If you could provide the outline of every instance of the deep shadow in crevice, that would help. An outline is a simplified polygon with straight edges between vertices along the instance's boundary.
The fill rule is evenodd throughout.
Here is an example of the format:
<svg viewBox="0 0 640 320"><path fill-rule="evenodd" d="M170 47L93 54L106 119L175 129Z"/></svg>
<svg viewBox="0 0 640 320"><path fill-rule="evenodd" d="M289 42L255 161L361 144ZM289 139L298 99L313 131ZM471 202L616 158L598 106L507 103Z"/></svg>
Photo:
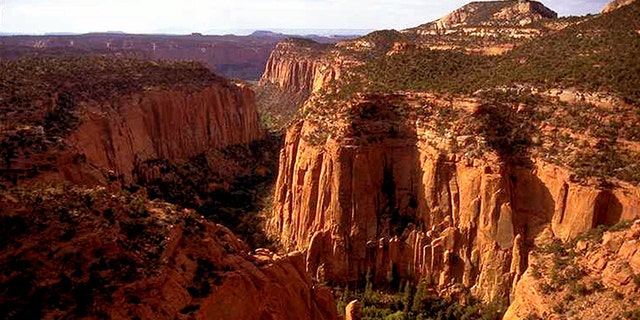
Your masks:
<svg viewBox="0 0 640 320"><path fill-rule="evenodd" d="M508 166L518 165L531 166L531 159L530 149L532 145L532 135L539 130L532 120L533 116L533 111L518 112L508 103L497 100L480 105L473 115L478 122L476 130L484 139L489 147L497 153L502 163Z"/></svg>
<svg viewBox="0 0 640 320"><path fill-rule="evenodd" d="M621 218L622 214L622 205L616 196L609 190L602 190L598 195L595 202L593 228L601 225L608 226L612 226L619 222Z"/></svg>
<svg viewBox="0 0 640 320"><path fill-rule="evenodd" d="M137 164L134 173L136 184L125 188L146 188L149 198L162 200L195 210L209 220L227 227L253 248L265 248L274 249L277 244L264 231L264 219L260 213L269 205L270 193L277 177L279 157L277 152L284 142L281 136L269 136L265 140L255 141L247 145L237 145L211 151L183 161L151 160Z"/></svg>

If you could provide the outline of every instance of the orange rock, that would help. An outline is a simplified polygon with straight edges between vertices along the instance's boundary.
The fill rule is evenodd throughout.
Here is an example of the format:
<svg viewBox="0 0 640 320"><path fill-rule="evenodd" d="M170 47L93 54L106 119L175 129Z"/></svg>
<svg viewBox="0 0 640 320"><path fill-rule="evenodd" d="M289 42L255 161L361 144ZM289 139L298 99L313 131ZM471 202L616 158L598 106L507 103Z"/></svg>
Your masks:
<svg viewBox="0 0 640 320"><path fill-rule="evenodd" d="M558 252L530 254L529 267L515 287L515 293L503 320L524 319L531 315L536 315L545 319L564 319L571 316L583 319L623 318L625 310L636 309L638 285L635 281L633 257L640 249L638 242L632 229L605 233L603 241L598 242L591 239L581 240L589 243L581 248L569 253L564 257L558 257ZM571 279L563 278L562 272L567 270L582 270L579 276ZM555 269L554 262L559 258L566 262L563 270ZM533 275L534 265L536 270L536 276ZM558 281L563 279L569 282ZM549 290L540 289L545 287Z"/></svg>
<svg viewBox="0 0 640 320"><path fill-rule="evenodd" d="M604 14L609 13L616 10L620 8L628 5L636 1L634 0L614 0L609 3L603 8L602 13Z"/></svg>
<svg viewBox="0 0 640 320"><path fill-rule="evenodd" d="M281 89L293 93L302 93L307 96L313 92L323 87L331 81L339 78L341 73L340 68L335 66L341 63L327 59L321 59L317 57L328 47L310 40L293 39L295 40L286 40L279 43L271 54L268 60L263 74L260 81L261 85L272 84L276 85Z"/></svg>
<svg viewBox="0 0 640 320"><path fill-rule="evenodd" d="M349 303L346 307L345 312L345 320L360 320L362 319L361 314L361 304L358 300L354 300Z"/></svg>
<svg viewBox="0 0 640 320"><path fill-rule="evenodd" d="M258 119L253 92L247 88L229 83L216 83L210 87L198 92L172 91L149 91L135 94L107 104L86 106L86 116L78 130L68 139L78 153L86 156L86 162L92 166L112 171L114 176L121 176L127 182L131 182L133 169L140 162L153 159L182 159L197 155L211 149L237 144L243 144L263 138L263 131ZM66 177L74 182L75 177Z"/></svg>
<svg viewBox="0 0 640 320"><path fill-rule="evenodd" d="M535 160L532 168L509 166L487 153L487 160L467 159L462 156L442 154L429 145L428 134L409 122L397 125L394 136L379 133L380 122L363 122L358 124L365 133L376 134L377 139L369 143L358 143L354 137L331 137L321 144L308 142L305 138L315 128L311 122L300 122L289 129L282 152L272 214L267 227L269 233L279 238L285 249L307 251L307 270L316 276L321 265L324 278L338 283L356 280L372 270L375 282L385 282L389 275L416 281L426 278L434 284L460 283L484 300L507 300L524 259L513 256L527 257L529 248L523 246L520 253L514 247L517 235L521 235L523 243L533 243L538 237L569 239L584 233L599 224L613 225L623 217L636 217L640 210L636 210L640 196L637 188L621 183L617 190L601 190L595 186L575 184L568 169ZM384 107L385 96L373 102L363 101ZM387 99L403 99L396 96ZM453 103L466 103L462 100Z"/></svg>
<svg viewBox="0 0 640 320"><path fill-rule="evenodd" d="M40 232L31 232L20 237L10 236L10 240L20 244L19 249L7 245L0 256L0 265L7 275L0 276L0 286L15 288L15 279L20 279L24 270L18 268L14 260L19 255L23 265L29 265L26 275L33 278L33 288L38 290L26 291L18 298L0 291L0 300L17 302L12 308L20 308L32 301L38 301L33 292L51 292L70 305L63 311L57 309L56 302L43 302L35 312L43 312L43 318L55 318L62 315L74 318L94 318L99 314L115 319L152 319L287 320L292 319L337 320L336 306L330 288L314 285L304 269L304 259L301 253L279 256L262 249L252 256L247 246L226 228L204 220L191 211L178 212L169 205L155 201L147 204L148 212L144 215L128 208L130 200L121 194L111 195L102 189L74 193L72 201L85 195L97 203L95 211L84 207L76 209L73 214L73 221L60 221L58 213L48 210L52 197L42 199L43 210L34 213L7 201L0 195L0 219L17 214L27 222L37 218ZM89 284L86 301L78 298L71 288L86 288ZM75 231L68 236L59 236L70 227ZM67 281L67 290L57 284ZM109 218L101 216L101 210L110 214ZM37 228L28 223L25 228ZM82 308L87 308L88 314L83 314Z"/></svg>

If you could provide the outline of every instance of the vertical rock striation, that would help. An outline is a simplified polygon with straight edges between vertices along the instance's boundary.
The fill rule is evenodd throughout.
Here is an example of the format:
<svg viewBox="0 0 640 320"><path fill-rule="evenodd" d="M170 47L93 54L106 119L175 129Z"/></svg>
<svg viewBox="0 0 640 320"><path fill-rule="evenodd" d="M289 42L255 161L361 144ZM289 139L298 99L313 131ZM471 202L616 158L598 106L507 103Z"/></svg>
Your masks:
<svg viewBox="0 0 640 320"><path fill-rule="evenodd" d="M380 283L405 279L416 281L424 279L442 291L461 285L486 301L507 300L513 287L527 267L527 254L536 236L549 227L557 237L568 239L585 232L598 224L612 225L622 219L634 219L640 211L640 190L626 185L609 191L572 182L571 175L566 169L535 160L531 167L511 165L490 154L486 155L488 160L475 160L451 153L444 153L434 148L428 132L411 125L395 127L384 135L374 132L381 122L351 123L363 133L360 137L330 138L324 143L315 143L308 138L316 128L309 122L302 122L289 129L281 156L281 165L275 191L273 213L267 230L278 237L286 249L307 251L307 272L328 281L343 283L362 279L367 272L372 272L375 282Z"/></svg>
<svg viewBox="0 0 640 320"><path fill-rule="evenodd" d="M331 46L317 43L311 40L295 39L289 39L279 43L268 59L263 76L260 81L261 85L274 84L282 90L293 93L301 93L307 96L313 92L319 89L332 80L340 77L340 66L332 61L326 61L317 57Z"/></svg>
<svg viewBox="0 0 640 320"><path fill-rule="evenodd" d="M244 86L224 82L214 84L204 89L196 91L174 90L141 92L106 103L86 105L85 120L75 133L68 139L78 153L84 155L88 164L108 170L127 181L131 181L133 171L137 163L152 159L178 159L191 157L211 149L237 144L243 144L263 138L263 130L258 119L253 92Z"/></svg>

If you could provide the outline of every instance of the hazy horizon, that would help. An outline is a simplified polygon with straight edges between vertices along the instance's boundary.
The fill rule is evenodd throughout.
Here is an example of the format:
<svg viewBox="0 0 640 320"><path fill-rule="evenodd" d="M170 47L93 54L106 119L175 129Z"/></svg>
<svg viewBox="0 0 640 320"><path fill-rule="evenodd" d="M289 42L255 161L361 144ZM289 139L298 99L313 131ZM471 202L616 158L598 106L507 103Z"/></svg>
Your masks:
<svg viewBox="0 0 640 320"><path fill-rule="evenodd" d="M357 30L402 29L416 26L436 19L469 2L461 0L448 1L392 0L277 0L239 0L231 2L225 1L185 0L179 2L164 0L140 0L133 2L129 0L114 0L107 2L95 0L4 0L0 6L0 33L9 34L82 33L114 31L129 33L158 34L187 34L196 32L206 34L223 34L215 31L239 31L269 30L277 32L281 30ZM598 13L608 0L550 0L543 3L563 16Z"/></svg>
<svg viewBox="0 0 640 320"><path fill-rule="evenodd" d="M376 30L374 29L312 29L304 28L300 29L290 28L284 28L262 29L259 28L255 29L215 29L202 32L198 31L180 30L156 30L152 32L128 32L117 30L94 31L84 32L68 32L62 31L58 32L54 31L41 33L31 33L9 32L0 31L0 35L17 36L54 36L77 35L100 33L125 34L142 35L189 35L198 33L209 36L222 36L227 35L246 36L256 32L270 32L288 35L313 36L354 36L363 35Z"/></svg>

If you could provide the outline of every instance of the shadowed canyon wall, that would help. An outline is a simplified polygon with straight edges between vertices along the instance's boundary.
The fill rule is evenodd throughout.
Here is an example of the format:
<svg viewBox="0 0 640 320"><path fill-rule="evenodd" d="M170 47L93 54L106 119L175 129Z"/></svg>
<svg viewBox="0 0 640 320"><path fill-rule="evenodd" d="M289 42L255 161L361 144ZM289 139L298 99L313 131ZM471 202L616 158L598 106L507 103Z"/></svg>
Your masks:
<svg viewBox="0 0 640 320"><path fill-rule="evenodd" d="M570 171L535 159L528 165L517 165L503 160L493 151L486 151L485 160L474 159L433 147L434 142L441 143L435 134L414 123L385 119L346 120L332 130L320 129L336 134L319 143L311 138L318 125L304 120L288 130L275 192L273 213L267 231L279 238L285 249L307 251L307 270L320 281L346 283L362 279L370 271L377 283L395 282L401 279L426 280L444 292L461 285L485 301L506 301L514 285L527 267L527 255L537 236L543 232L551 232L561 239L569 239L585 232L599 224L612 225L619 221L637 218L640 208L640 190L624 183L611 190L574 182ZM383 110L391 105L384 101L362 101L355 104L372 104ZM452 102L454 106L468 103L461 100Z"/></svg>
<svg viewBox="0 0 640 320"><path fill-rule="evenodd" d="M107 103L95 105L91 104L86 105L85 119L79 128L69 139L76 150L86 158L86 162L94 166L111 170L111 174L123 178L125 182L130 182L136 164L153 159L183 159L194 156L212 149L237 144L243 144L264 138L264 134L257 115L253 93L242 85L226 84L214 84L202 90L190 92L180 90L143 92Z"/></svg>

